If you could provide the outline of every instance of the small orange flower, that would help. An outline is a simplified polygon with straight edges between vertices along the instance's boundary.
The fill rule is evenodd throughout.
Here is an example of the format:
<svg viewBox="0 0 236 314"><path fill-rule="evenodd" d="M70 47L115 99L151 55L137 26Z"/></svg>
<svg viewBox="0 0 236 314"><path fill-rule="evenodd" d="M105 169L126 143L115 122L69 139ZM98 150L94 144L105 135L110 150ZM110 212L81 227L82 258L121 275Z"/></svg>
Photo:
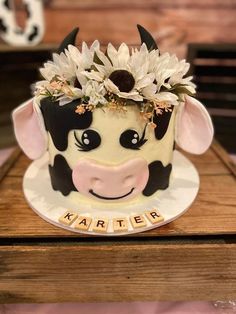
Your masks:
<svg viewBox="0 0 236 314"><path fill-rule="evenodd" d="M86 107L87 110L89 111L93 111L95 108L95 106L91 104L88 104Z"/></svg>
<svg viewBox="0 0 236 314"><path fill-rule="evenodd" d="M117 104L112 102L111 104L110 102L108 108L111 110L117 110Z"/></svg>
<svg viewBox="0 0 236 314"><path fill-rule="evenodd" d="M156 115L161 115L163 112L161 108L156 107L155 109Z"/></svg>
<svg viewBox="0 0 236 314"><path fill-rule="evenodd" d="M75 111L76 113L80 114L80 115L85 113L86 110L85 109L83 105L78 105Z"/></svg>
<svg viewBox="0 0 236 314"><path fill-rule="evenodd" d="M61 82L53 81L50 83L50 87L57 90L60 90L62 86Z"/></svg>
<svg viewBox="0 0 236 314"><path fill-rule="evenodd" d="M64 85L64 87L63 85L61 89L64 94L68 96L73 96L73 93L68 85Z"/></svg>
<svg viewBox="0 0 236 314"><path fill-rule="evenodd" d="M154 130L157 126L154 122L150 122L149 124Z"/></svg>
<svg viewBox="0 0 236 314"><path fill-rule="evenodd" d="M149 112L148 112L144 114L146 118L150 119L152 117L153 113Z"/></svg>

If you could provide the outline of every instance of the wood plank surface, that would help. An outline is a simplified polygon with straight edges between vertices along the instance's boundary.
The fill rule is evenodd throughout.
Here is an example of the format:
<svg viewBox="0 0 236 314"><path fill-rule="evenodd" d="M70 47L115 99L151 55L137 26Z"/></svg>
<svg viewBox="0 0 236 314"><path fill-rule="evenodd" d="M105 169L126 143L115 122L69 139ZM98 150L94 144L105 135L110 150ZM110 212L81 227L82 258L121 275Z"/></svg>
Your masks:
<svg viewBox="0 0 236 314"><path fill-rule="evenodd" d="M225 153L221 146L216 143L202 156L194 156L184 153L196 166L200 174L200 189L196 199L190 209L182 216L178 219L170 223L159 228L135 235L135 237L187 236L194 235L202 235L236 234L236 184L235 179L229 167L229 159L226 160ZM0 184L1 195L0 196L0 238L17 238L32 237L34 238L47 237L51 238L60 236L64 238L67 237L75 238L84 237L88 238L88 236L78 234L62 229L56 227L46 222L35 214L27 204L22 191L22 181L23 175L30 162L26 157L22 154L3 181ZM223 156L224 161L220 158Z"/></svg>
<svg viewBox="0 0 236 314"><path fill-rule="evenodd" d="M6 303L17 302L57 302L80 301L85 302L108 301L119 301L198 300L234 300L236 295L236 244L203 244L196 242L194 246L189 244L179 243L179 245L149 241L124 244L120 243L87 243L48 245L28 245L0 247L0 302Z"/></svg>
<svg viewBox="0 0 236 314"><path fill-rule="evenodd" d="M0 167L0 182L3 178L19 157L19 156L21 153L21 152L20 148L16 147L11 153L9 157Z"/></svg>

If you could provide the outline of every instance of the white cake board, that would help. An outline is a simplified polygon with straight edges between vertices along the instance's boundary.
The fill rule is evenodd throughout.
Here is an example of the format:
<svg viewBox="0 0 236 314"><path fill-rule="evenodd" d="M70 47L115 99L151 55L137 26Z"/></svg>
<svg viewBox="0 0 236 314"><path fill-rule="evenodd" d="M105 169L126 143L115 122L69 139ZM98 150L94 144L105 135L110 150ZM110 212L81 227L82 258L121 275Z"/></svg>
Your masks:
<svg viewBox="0 0 236 314"><path fill-rule="evenodd" d="M48 168L48 155L46 154L41 158L32 162L25 173L23 181L23 188L25 196L31 208L41 217L48 222L59 227L78 233L83 233L91 235L96 235L115 236L141 232L162 226L176 219L186 212L194 200L198 192L199 186L199 177L196 169L192 163L178 151L174 151L172 178L168 189L161 192L158 196L151 198L147 198L147 201L137 204L119 207L112 207L112 209L105 209L100 206L96 207L88 205L76 204L70 201L59 192L52 189ZM98 218L105 218L109 219L109 223L107 232L103 234L92 231L92 224L88 231L81 231L74 228L74 223L70 226L63 225L58 219L68 210L70 210L82 216L87 216L93 219ZM156 207L165 220L157 224L152 224L145 218L147 225L145 227L134 229L131 224L129 218L132 215L145 214L143 213ZM113 232L112 218L122 218L126 217L128 221L128 231L122 232Z"/></svg>

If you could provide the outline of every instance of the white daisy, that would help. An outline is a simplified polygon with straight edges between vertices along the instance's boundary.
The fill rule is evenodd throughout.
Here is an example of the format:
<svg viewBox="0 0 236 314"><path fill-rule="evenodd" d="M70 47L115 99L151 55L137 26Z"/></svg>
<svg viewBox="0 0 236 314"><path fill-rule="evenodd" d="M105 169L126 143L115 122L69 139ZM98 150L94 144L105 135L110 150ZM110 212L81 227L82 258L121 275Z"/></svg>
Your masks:
<svg viewBox="0 0 236 314"><path fill-rule="evenodd" d="M83 96L89 97L89 103L96 106L96 105L100 104L105 105L107 102L106 98L104 97L106 93L106 91L103 85L98 83L97 81L88 81L82 90L83 94Z"/></svg>
<svg viewBox="0 0 236 314"><path fill-rule="evenodd" d="M49 61L45 63L43 68L40 68L40 72L45 79L50 82L55 76L58 76L65 79L69 81L71 81L75 75L76 69L76 65L72 58L65 53L63 52L59 54L53 53L52 58L53 56L53 61Z"/></svg>
<svg viewBox="0 0 236 314"><path fill-rule="evenodd" d="M75 99L81 98L83 94L81 90L69 84L67 80L58 77L58 76L54 78L56 79L51 80L50 82L45 80L37 82L35 86L35 95L38 96L47 96L52 97L59 101L59 105L64 105L70 102Z"/></svg>
<svg viewBox="0 0 236 314"><path fill-rule="evenodd" d="M108 44L106 55L102 52L100 50L96 52L98 57L102 64L93 63L97 70L93 70L90 72L82 72L90 79L95 80L99 82L104 82L104 86L106 87L107 91L115 94L122 98L131 99L135 101L142 101L143 97L141 94L141 90L149 85L153 83L154 77L154 73L148 73L148 59L142 60L140 56L142 52L137 50L133 51L131 55L130 54L128 46L126 44L122 43L117 51L112 44Z"/></svg>
<svg viewBox="0 0 236 314"><path fill-rule="evenodd" d="M178 84L179 85L184 85L187 90L192 93L195 93L195 86L191 81L192 77L183 78L189 70L189 64L184 60L179 61L175 55L170 56L168 52L163 54L156 59L156 63L154 64L152 69L155 74L155 81L157 85L157 91L159 92L163 86L167 90Z"/></svg>
<svg viewBox="0 0 236 314"><path fill-rule="evenodd" d="M74 74L77 78L78 82L76 82L79 88L83 86L81 85L85 85L88 79L87 78L82 72L85 71L90 71L92 65L94 60L94 55L97 50L99 50L100 44L96 39L89 48L85 42L82 43L82 47L81 51L76 47L72 45L69 45L66 54L69 58L71 58L76 65L76 70Z"/></svg>

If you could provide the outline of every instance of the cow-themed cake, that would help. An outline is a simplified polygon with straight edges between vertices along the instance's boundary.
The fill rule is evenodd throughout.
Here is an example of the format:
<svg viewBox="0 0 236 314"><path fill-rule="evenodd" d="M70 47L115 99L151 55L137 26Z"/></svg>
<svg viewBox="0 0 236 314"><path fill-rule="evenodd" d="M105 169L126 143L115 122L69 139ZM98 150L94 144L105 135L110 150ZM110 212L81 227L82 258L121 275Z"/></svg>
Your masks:
<svg viewBox="0 0 236 314"><path fill-rule="evenodd" d="M65 226L77 226L79 231L96 232L134 231L138 224L143 228L162 222L166 219L157 208L164 191L168 191L176 177L173 168L174 143L186 151L195 154L203 154L212 142L213 129L210 117L202 104L194 98L195 86L191 81L192 77L186 76L190 65L184 60L179 61L175 55L161 54L152 36L139 24L138 29L142 42L140 47L130 48L123 42L117 49L110 43L103 51L97 40L90 46L83 42L81 50L74 45L78 29L74 29L63 41L51 61L46 62L40 70L44 79L35 84L35 96L14 110L13 115L15 133L19 144L27 156L36 161L44 160L44 169L49 182L53 197L59 198L69 206L56 221ZM157 206L146 207L152 200L157 200ZM137 216L134 208L139 208ZM99 211L103 214L103 218L99 217ZM123 222L117 222L122 216ZM34 208L38 213L41 209Z"/></svg>

